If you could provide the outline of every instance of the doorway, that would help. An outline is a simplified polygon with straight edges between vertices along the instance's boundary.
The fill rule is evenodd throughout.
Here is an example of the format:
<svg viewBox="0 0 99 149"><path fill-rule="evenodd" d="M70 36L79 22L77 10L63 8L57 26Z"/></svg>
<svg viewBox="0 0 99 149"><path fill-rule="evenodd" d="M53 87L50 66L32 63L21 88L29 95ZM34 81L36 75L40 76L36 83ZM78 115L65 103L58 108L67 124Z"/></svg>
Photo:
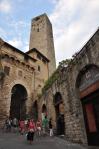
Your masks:
<svg viewBox="0 0 99 149"><path fill-rule="evenodd" d="M21 119L25 119L26 117L26 104L27 96L27 92L24 86L20 85L21 84L18 84L14 85L11 91L11 98L10 111L10 115L11 119L16 118L19 120Z"/></svg>
<svg viewBox="0 0 99 149"><path fill-rule="evenodd" d="M47 109L45 104L43 104L42 107L42 121L46 115L47 117Z"/></svg>
<svg viewBox="0 0 99 149"><path fill-rule="evenodd" d="M84 117L86 130L87 134L88 144L89 145L99 146L99 90L96 91L83 99L82 98L82 102Z"/></svg>
<svg viewBox="0 0 99 149"><path fill-rule="evenodd" d="M61 94L58 92L57 92L54 97L54 101L56 116L56 134L59 135L65 135L65 127L64 114L64 106Z"/></svg>

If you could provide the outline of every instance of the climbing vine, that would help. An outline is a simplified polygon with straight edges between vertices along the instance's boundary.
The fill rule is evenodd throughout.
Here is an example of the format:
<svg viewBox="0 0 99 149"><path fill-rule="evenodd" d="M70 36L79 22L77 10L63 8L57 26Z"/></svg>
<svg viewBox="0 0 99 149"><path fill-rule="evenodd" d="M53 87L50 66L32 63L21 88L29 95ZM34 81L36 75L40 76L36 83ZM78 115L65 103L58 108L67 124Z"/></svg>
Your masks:
<svg viewBox="0 0 99 149"><path fill-rule="evenodd" d="M46 91L55 81L56 80L57 80L59 75L58 70L57 68L56 70L52 75L45 83L44 87L43 88L42 90L43 94L45 90Z"/></svg>
<svg viewBox="0 0 99 149"><path fill-rule="evenodd" d="M43 93L49 88L50 88L50 87L55 81L56 80L59 78L59 73L60 75L59 71L60 72L64 69L68 67L69 68L73 67L71 66L77 64L78 63L78 59L77 61L76 57L78 53L75 53L72 57L71 59L67 59L60 62L59 61L59 65L55 72L54 72L50 78L46 81L44 86L42 90L42 94Z"/></svg>

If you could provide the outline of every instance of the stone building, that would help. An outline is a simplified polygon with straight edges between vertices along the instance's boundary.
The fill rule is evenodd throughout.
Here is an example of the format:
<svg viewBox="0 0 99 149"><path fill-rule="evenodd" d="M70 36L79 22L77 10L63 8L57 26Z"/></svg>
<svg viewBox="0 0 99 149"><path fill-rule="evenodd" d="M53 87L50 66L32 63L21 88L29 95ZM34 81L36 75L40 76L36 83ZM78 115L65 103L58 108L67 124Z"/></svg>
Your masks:
<svg viewBox="0 0 99 149"><path fill-rule="evenodd" d="M49 118L51 117L53 121L53 126L56 130L57 135L65 135L66 139L72 142L74 142L91 145L95 145L99 146L99 28L95 33L80 51L74 55L74 56L69 63L67 67L63 67L59 69L58 73L58 77L56 79L44 92L42 96L39 101L39 117L41 117L41 113L47 113L47 114Z"/></svg>
<svg viewBox="0 0 99 149"><path fill-rule="evenodd" d="M52 26L46 14L44 14L37 17L32 20L31 30L30 37L30 46L29 50L25 53L11 45L2 39L0 37L0 126L9 115L12 118L17 117L15 118L21 119L25 119L30 113L33 117L35 113L35 119L37 119L37 99L45 82L54 71L56 67L55 60L53 37ZM34 101L34 106L33 104Z"/></svg>
<svg viewBox="0 0 99 149"><path fill-rule="evenodd" d="M49 76L51 76L51 74L55 71L56 67L55 56L54 46L53 37L52 27L51 23L49 19L46 15L47 14L43 15L42 15L32 19L31 24L31 29L30 40L29 49L35 48L39 51L50 60L49 67L48 66L49 70Z"/></svg>

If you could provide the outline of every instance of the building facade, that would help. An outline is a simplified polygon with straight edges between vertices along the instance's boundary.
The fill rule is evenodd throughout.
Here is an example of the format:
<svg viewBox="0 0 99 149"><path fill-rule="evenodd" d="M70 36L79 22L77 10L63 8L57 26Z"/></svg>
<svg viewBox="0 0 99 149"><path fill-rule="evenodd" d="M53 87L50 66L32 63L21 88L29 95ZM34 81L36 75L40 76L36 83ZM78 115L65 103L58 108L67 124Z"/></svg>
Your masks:
<svg viewBox="0 0 99 149"><path fill-rule="evenodd" d="M43 27L39 28L39 32L35 27L35 31L33 30L33 26L31 26L30 41L30 50L25 53L11 45L2 39L0 37L0 125L5 122L3 121L9 116L12 118L16 117L16 118L20 119L24 119L29 115L33 114L33 103L41 92L41 90L44 85L45 81L49 78L50 74L50 69L52 74L55 69L55 61L54 46L52 37L53 37L52 26L46 14L42 15L37 17L41 22L40 26L44 25ZM50 62L53 67L51 71ZM36 107L37 105L37 100L35 103ZM52 36L48 36L50 33ZM48 58L48 52L50 56ZM37 118L37 114L36 117L34 118ZM35 20L37 20L36 17ZM38 34L40 35L35 35ZM35 110L34 113L36 112Z"/></svg>
<svg viewBox="0 0 99 149"><path fill-rule="evenodd" d="M99 146L99 94L99 28L95 33L82 49L78 52L70 62L67 67L64 67L58 71L58 77L56 80L44 93L39 101L39 117L41 117L41 113L47 113L47 114L49 118L51 117L53 121L53 126L56 130L57 135L65 135L66 139L72 142L80 143L85 144Z"/></svg>

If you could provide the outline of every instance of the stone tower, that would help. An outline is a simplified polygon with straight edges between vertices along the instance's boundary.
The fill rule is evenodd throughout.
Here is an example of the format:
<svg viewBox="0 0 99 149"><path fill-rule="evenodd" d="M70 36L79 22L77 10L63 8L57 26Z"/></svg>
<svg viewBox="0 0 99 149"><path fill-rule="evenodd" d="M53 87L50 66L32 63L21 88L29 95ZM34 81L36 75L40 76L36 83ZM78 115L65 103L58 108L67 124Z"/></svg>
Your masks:
<svg viewBox="0 0 99 149"><path fill-rule="evenodd" d="M54 46L53 37L52 25L49 19L46 14L42 14L42 15L36 17L32 19L31 26L30 39L29 50L33 49L34 48L35 48L47 58L48 58L50 62L49 63L49 76L51 76L51 74L55 71L56 67L55 56Z"/></svg>

